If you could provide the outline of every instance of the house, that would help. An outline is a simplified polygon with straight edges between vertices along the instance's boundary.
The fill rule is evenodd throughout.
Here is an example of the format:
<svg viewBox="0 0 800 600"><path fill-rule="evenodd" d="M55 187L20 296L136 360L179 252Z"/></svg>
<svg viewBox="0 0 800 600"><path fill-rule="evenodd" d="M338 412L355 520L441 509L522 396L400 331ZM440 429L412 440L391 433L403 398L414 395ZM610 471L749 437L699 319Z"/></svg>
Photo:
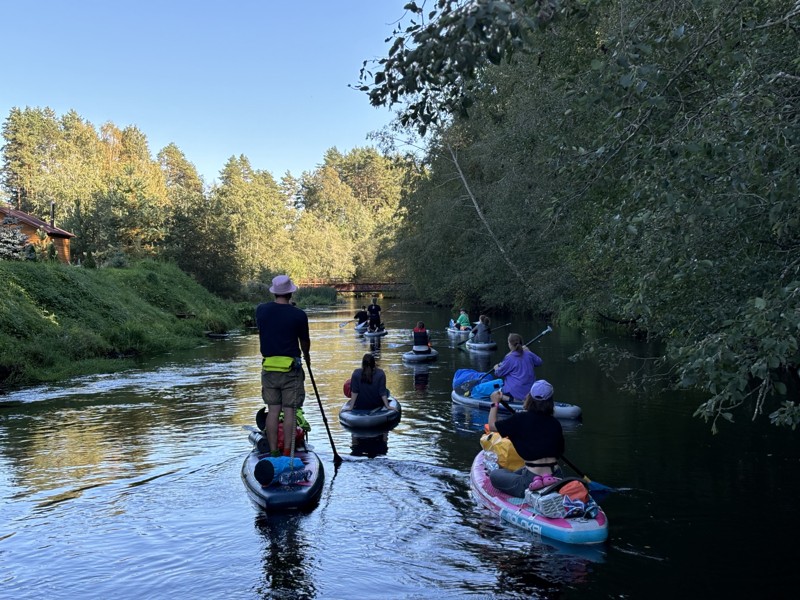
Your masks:
<svg viewBox="0 0 800 600"><path fill-rule="evenodd" d="M14 209L11 205L0 202L0 227L21 227L21 231L28 239L31 244L37 245L41 244L38 231L43 231L47 237L46 243L52 242L57 252L59 261L70 263L70 239L76 235L54 226L54 207L51 203L51 217L49 223L22 211ZM15 223L5 223L8 218L17 222Z"/></svg>

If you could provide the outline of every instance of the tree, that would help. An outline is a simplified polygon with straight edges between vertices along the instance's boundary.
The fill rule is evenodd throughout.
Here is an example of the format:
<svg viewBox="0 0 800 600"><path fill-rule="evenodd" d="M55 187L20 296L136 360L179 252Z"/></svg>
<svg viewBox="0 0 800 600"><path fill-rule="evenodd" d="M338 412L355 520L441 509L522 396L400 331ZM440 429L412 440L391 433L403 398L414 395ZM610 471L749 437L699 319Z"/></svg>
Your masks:
<svg viewBox="0 0 800 600"><path fill-rule="evenodd" d="M49 200L44 192L43 179L47 176L44 167L51 164L61 135L55 113L49 108L28 108L24 109L12 108L3 126L4 137L2 178L3 186L9 191L17 209L33 214L45 214L49 207Z"/></svg>
<svg viewBox="0 0 800 600"><path fill-rule="evenodd" d="M241 269L234 251L234 233L223 209L215 196L206 197L203 182L195 167L175 144L169 144L158 153L158 159L164 178L171 207L167 235L164 241L162 256L173 261L184 271L190 274L208 290L226 297L233 297L239 292L242 278Z"/></svg>
<svg viewBox="0 0 800 600"><path fill-rule="evenodd" d="M800 421L798 367L800 222L797 217L800 125L796 70L796 29L800 11L793 2L671 4L669 8L624 0L595 6L589 14L532 37L536 53L515 52L515 61L484 66L473 73L471 112L451 110L429 143L429 175L403 203L407 210L399 250L408 260L428 248L448 261L448 269L421 259L410 264L419 289L500 304L500 295L519 308L606 317L629 322L665 343L660 376L675 387L697 387L709 395L696 414L716 422L747 406L754 419L770 404L772 422L796 426ZM490 240L468 221L461 232L452 227L452 214L462 214L471 195L493 229L505 233L504 245L521 273L538 284L523 296L519 286L506 287L514 272L504 266ZM496 281L490 292L482 275L489 271ZM435 286L424 268L442 278ZM447 249L461 247L460 257Z"/></svg>
<svg viewBox="0 0 800 600"><path fill-rule="evenodd" d="M17 219L10 217L5 217L0 224L0 260L23 260L25 257L25 249L28 244L28 240L18 224Z"/></svg>
<svg viewBox="0 0 800 600"><path fill-rule="evenodd" d="M386 57L370 63L365 61L361 73L359 89L367 93L373 106L389 106L405 104L398 117L402 125L415 127L422 136L432 127L444 124L449 116L466 116L475 101L475 91L479 88L481 71L489 64L499 65L503 59L509 59L517 52L530 49L530 33L551 22L559 4L554 0L479 0L467 2L460 0L439 0L433 9L428 9L425 3L408 2L404 8L413 15L408 26L399 25L392 33L393 42ZM583 9L581 2L564 2L563 12Z"/></svg>
<svg viewBox="0 0 800 600"><path fill-rule="evenodd" d="M229 158L220 175L220 184L211 190L212 201L221 208L233 234L234 245L232 249L245 279L257 279L264 270L275 272L281 270L286 256L286 249L289 245L288 228L291 223L291 215L277 184L271 175L265 171L254 170L245 156Z"/></svg>

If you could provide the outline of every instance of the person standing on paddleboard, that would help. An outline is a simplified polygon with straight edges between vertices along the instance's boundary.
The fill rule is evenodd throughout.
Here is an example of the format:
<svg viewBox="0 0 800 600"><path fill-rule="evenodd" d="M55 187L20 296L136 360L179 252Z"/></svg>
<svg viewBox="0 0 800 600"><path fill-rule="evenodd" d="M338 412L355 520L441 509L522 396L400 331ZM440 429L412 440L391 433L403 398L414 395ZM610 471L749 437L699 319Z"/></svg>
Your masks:
<svg viewBox="0 0 800 600"><path fill-rule="evenodd" d="M292 450L291 445L295 438L296 409L303 407L305 396L304 382L305 376L301 360L301 351L306 363L310 365L310 342L308 318L303 310L293 305L291 298L297 288L286 274L274 277L269 291L274 295L274 301L259 304L256 308L255 315L259 333L261 354L263 358L261 374L262 398L268 409L266 423L266 434L272 456L289 456ZM279 415L282 410L284 415L284 449L278 448Z"/></svg>

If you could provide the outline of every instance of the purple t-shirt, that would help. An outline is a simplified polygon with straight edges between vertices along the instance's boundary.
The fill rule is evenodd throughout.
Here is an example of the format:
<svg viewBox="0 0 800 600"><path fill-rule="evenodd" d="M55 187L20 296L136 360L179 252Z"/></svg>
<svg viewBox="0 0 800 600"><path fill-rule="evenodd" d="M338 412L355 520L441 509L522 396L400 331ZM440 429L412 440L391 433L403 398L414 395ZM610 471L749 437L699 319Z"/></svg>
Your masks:
<svg viewBox="0 0 800 600"><path fill-rule="evenodd" d="M534 367L540 366L543 362L540 357L525 347L521 355L513 351L508 353L495 371L496 376L503 379L503 385L502 389L505 394L512 396L515 400L522 401L528 393L535 379Z"/></svg>

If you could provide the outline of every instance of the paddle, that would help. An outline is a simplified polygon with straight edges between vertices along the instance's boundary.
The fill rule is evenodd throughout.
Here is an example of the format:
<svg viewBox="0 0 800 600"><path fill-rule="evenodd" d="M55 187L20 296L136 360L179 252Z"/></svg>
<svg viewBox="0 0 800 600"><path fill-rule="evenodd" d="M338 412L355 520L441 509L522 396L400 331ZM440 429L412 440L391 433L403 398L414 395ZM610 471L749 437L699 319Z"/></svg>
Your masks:
<svg viewBox="0 0 800 600"><path fill-rule="evenodd" d="M600 483L592 481L591 479L577 468L566 456L562 455L561 458L574 472L586 482L590 491L607 492L615 491L615 488L610 487Z"/></svg>
<svg viewBox="0 0 800 600"><path fill-rule="evenodd" d="M343 460L336 450L329 426L317 387L313 375L308 358L306 360L306 365L321 412L322 417L329 439L334 456L334 465L339 466L343 461Z"/></svg>
<svg viewBox="0 0 800 600"><path fill-rule="evenodd" d="M511 322L510 322L503 325L493 329L490 331L493 333L500 329L507 327L511 325ZM460 346L470 340L469 339L469 338L466 339L461 341L456 344L456 347Z"/></svg>
<svg viewBox="0 0 800 600"><path fill-rule="evenodd" d="M599 492L607 492L614 491L614 488L593 481L586 475L582 472L570 461L562 454L560 458L580 477L585 481L590 492L592 491ZM506 400L501 397L499 401L506 409L512 413L517 412Z"/></svg>
<svg viewBox="0 0 800 600"><path fill-rule="evenodd" d="M548 327L528 342L524 344L524 346L528 346L543 336L552 331L552 327L548 325Z"/></svg>

